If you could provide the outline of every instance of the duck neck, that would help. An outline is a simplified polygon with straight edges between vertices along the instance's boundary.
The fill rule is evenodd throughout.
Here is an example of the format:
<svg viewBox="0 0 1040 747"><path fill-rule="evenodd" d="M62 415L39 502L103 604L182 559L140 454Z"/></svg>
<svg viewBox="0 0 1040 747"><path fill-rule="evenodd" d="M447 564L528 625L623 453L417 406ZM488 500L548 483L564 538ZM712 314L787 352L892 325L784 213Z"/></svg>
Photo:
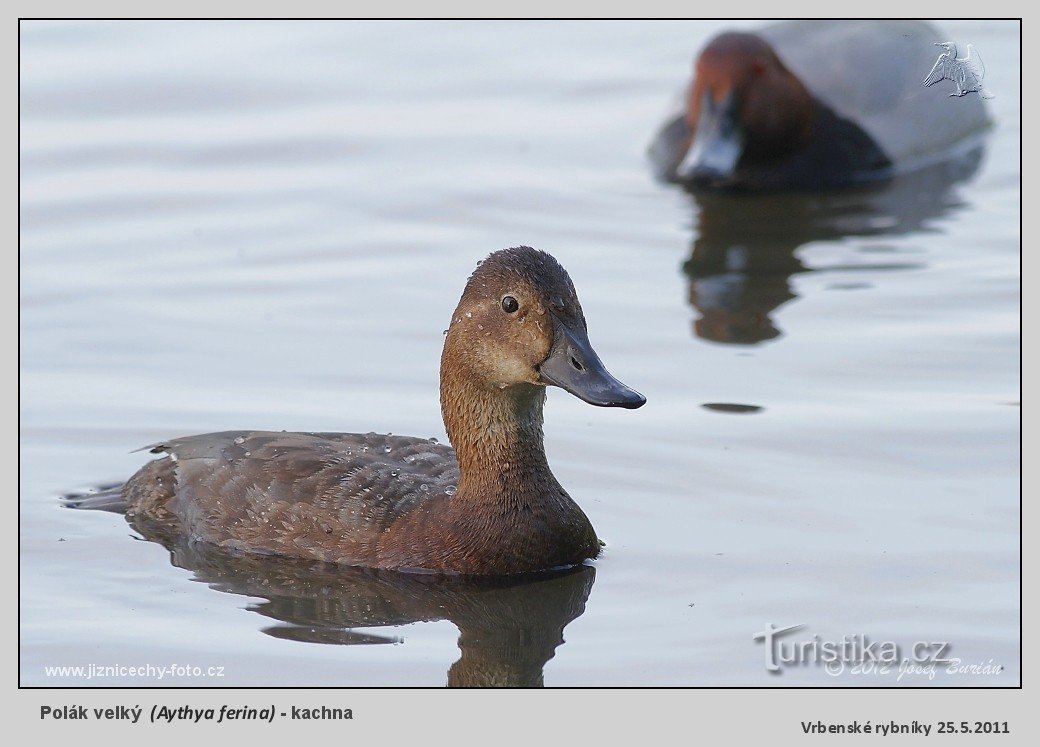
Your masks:
<svg viewBox="0 0 1040 747"><path fill-rule="evenodd" d="M483 386L457 369L441 365L441 406L445 427L459 464L460 478L457 495L459 499L481 502L517 501L537 497L548 487L558 485L549 468L544 450L542 425L545 388L536 385L522 384L501 388Z"/></svg>

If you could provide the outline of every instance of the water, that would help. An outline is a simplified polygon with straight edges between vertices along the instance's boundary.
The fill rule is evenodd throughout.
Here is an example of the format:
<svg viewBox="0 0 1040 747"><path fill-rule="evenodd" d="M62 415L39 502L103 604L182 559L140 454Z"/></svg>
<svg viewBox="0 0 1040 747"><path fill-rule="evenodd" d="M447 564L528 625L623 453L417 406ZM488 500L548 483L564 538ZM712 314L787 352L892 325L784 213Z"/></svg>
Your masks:
<svg viewBox="0 0 1040 747"><path fill-rule="evenodd" d="M652 179L642 151L690 68L692 54L721 23L30 23L21 30L21 680L23 684L440 685L446 682L701 685L895 684L895 676L839 674L803 664L771 676L753 636L768 624L809 626L787 640L866 635L873 640L951 642L951 656L1005 667L998 675L905 676L899 684L1016 685L1019 679L1019 41L1015 23L949 24L951 36L974 43L986 61L995 127L979 160L875 192L808 198L697 199ZM492 250L522 243L552 251L574 277L597 350L614 374L649 397L639 411L599 410L558 390L549 392L545 440L552 467L608 544L594 568L518 586L452 584L227 556L127 525L119 515L61 510L56 496L79 486L122 481L145 461L129 450L170 436L237 428L378 431L445 439L436 398L441 334L474 263ZM45 666L91 664L220 667L224 676L155 678L47 676Z"/></svg>

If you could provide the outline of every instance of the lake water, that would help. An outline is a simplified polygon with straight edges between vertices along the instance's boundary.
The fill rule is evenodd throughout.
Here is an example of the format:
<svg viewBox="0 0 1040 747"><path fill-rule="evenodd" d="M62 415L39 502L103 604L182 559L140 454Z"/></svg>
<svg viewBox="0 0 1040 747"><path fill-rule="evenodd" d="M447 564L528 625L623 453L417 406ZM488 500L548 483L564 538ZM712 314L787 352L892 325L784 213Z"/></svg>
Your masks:
<svg viewBox="0 0 1040 747"><path fill-rule="evenodd" d="M994 126L980 159L875 190L820 197L696 198L652 178L643 152L702 44L724 23L26 22L21 25L21 682L25 685L422 685L504 683L572 685L1017 685L1019 681L1019 257L1019 39L1017 23L948 23L951 38L972 42L985 58ZM546 410L546 447L556 475L586 512L608 547L592 568L524 584L470 585L230 557L168 537L147 541L119 515L61 509L57 497L69 489L124 480L146 460L130 450L172 436L238 428L367 431L445 438L436 395L441 336L474 263L494 249L525 243L554 253L574 278L598 352L615 375L649 397L640 411L599 410L553 389ZM756 634L768 626L806 625L783 640L835 641L857 635L901 645L943 640L963 663L1003 666L999 674L878 675L801 664L770 675ZM199 666L156 676L80 676L47 666Z"/></svg>

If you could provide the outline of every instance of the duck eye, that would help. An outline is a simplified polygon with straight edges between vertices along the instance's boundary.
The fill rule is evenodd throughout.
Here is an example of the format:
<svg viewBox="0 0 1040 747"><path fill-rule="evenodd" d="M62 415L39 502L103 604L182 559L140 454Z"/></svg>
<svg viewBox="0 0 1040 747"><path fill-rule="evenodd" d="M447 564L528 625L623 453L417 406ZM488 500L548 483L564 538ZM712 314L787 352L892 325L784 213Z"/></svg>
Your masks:
<svg viewBox="0 0 1040 747"><path fill-rule="evenodd" d="M511 295L507 295L502 298L501 304L504 311L508 313L513 313L518 310L519 306L517 299Z"/></svg>

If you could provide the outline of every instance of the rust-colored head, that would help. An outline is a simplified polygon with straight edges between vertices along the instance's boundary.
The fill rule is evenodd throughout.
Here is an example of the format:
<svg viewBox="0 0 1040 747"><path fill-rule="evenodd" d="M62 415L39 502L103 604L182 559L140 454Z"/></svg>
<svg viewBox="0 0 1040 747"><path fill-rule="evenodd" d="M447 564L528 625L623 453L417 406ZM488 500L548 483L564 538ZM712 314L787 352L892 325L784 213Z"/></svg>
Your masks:
<svg viewBox="0 0 1040 747"><path fill-rule="evenodd" d="M813 113L813 99L803 84L786 68L770 46L755 33L727 32L715 37L702 51L695 64L695 77L689 89L686 104L686 123L691 136L687 152L679 168L680 178L726 179L739 163L759 163L782 157L803 148L809 137Z"/></svg>
<svg viewBox="0 0 1040 747"><path fill-rule="evenodd" d="M470 385L493 390L525 385L557 385L591 404L603 406L637 407L646 402L644 398L615 379L608 373L588 341L586 322L571 279L561 265L547 253L522 246L495 252L480 264L469 279L448 330L441 365L442 388L461 377Z"/></svg>

